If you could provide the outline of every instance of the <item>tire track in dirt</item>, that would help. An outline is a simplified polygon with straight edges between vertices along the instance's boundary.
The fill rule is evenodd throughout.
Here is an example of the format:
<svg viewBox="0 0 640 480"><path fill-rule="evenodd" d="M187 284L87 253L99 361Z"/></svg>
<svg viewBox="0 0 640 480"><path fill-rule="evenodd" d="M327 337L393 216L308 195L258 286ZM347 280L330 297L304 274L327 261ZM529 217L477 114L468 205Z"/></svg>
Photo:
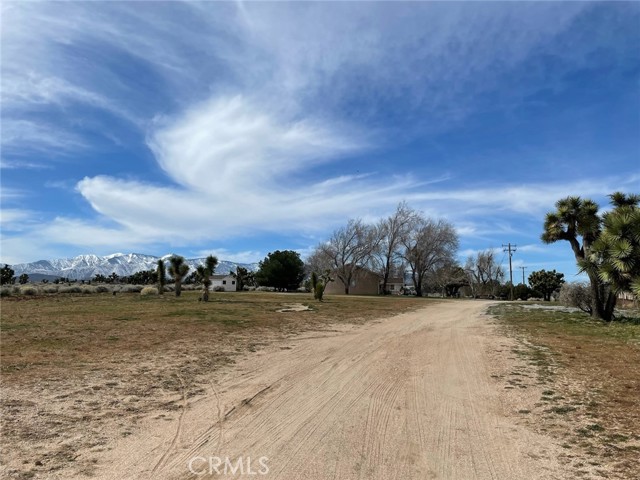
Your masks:
<svg viewBox="0 0 640 480"><path fill-rule="evenodd" d="M487 352L503 341L489 320L481 314L487 302L461 301L432 304L423 310L386 319L350 330L313 338L294 338L278 342L211 379L212 395L184 404L172 442L168 425L149 425L156 430L132 439L110 453L120 471L105 471L96 478L140 478L144 472L151 472L155 478L178 479L196 478L187 468L191 459L215 456L233 459L268 457L269 475L227 475L222 478L264 478L270 480L318 479L378 480L563 478L555 456L535 450L546 442L508 416L498 394L501 387L489 377L493 369ZM139 454L128 464L122 457L126 448L136 448ZM151 470L140 459L156 459ZM158 444L170 446L158 454Z"/></svg>
<svg viewBox="0 0 640 480"><path fill-rule="evenodd" d="M181 387L182 398L180 414L179 415L175 434L172 439L171 442L160 458L151 471L151 476L154 477L157 471L162 468L164 464L174 450L180 436L182 429L184 416L187 408L186 391L186 387L181 376L177 375L177 377L180 383Z"/></svg>

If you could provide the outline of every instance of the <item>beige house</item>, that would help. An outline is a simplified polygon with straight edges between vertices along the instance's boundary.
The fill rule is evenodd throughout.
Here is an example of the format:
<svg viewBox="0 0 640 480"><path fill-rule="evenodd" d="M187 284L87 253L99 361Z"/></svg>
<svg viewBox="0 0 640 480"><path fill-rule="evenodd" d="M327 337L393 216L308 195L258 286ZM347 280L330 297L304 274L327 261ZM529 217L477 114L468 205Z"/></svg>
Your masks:
<svg viewBox="0 0 640 480"><path fill-rule="evenodd" d="M349 286L349 294L354 295L378 295L382 294L383 276L379 274L363 268L358 268ZM325 294L332 295L345 295L345 285L334 271L332 277L336 279L327 285L325 290ZM392 294L400 294L404 284L402 278L389 278L387 285L388 291Z"/></svg>

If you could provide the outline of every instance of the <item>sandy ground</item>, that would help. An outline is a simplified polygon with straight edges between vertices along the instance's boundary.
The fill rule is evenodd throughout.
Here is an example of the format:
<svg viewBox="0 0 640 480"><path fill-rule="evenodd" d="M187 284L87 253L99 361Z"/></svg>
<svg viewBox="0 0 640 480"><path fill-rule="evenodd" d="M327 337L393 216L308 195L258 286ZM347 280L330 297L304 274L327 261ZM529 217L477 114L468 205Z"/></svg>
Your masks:
<svg viewBox="0 0 640 480"><path fill-rule="evenodd" d="M160 410L142 421L135 433L114 443L98 455L93 478L113 479L254 478L281 479L541 479L568 478L559 462L560 450L549 438L533 432L516 412L540 397L534 386L524 390L504 390L504 383L497 379L516 367L520 360L508 354L515 342L499 334L490 319L483 315L486 302L446 302L415 312L357 326L277 341L211 376L208 394L183 399L181 407L170 415Z"/></svg>

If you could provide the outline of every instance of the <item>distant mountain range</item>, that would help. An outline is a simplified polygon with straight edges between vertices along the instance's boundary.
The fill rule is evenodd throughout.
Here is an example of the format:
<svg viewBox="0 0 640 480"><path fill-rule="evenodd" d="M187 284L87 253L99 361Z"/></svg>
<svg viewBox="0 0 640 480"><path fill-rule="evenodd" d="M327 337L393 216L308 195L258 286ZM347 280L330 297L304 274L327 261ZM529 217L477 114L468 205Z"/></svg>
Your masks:
<svg viewBox="0 0 640 480"><path fill-rule="evenodd" d="M16 277L24 273L28 274L32 280L38 281L44 278L49 279L62 277L80 280L88 280L99 274L108 276L115 272L119 277L128 276L140 271L155 270L159 259L168 260L171 254L160 257L149 255L133 253L126 254L122 253L117 253L106 256L82 255L72 258L49 260L42 260L30 263L11 265ZM239 263L221 260L216 269L216 274L225 274L235 270L238 266L243 267L251 271L257 271L258 263ZM195 259L186 259L185 263L193 270L199 265L204 264L205 258L197 258Z"/></svg>

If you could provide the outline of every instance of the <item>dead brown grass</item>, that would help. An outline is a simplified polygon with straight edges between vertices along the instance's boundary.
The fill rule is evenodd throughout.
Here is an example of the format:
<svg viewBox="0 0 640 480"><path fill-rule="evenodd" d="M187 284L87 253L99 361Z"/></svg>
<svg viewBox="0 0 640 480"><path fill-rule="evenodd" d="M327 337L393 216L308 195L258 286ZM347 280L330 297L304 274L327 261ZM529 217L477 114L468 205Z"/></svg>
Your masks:
<svg viewBox="0 0 640 480"><path fill-rule="evenodd" d="M285 338L308 330L325 330L336 324L358 323L419 308L430 300L401 297L328 297L321 303L313 301L309 295L247 292L211 294L211 302L197 302L197 292L184 292L180 299L172 295L142 297L138 294L54 295L4 298L0 301L1 323L0 369L2 376L2 459L0 475L15 478L47 477L74 461L78 470L90 475L93 467L90 458L76 455L79 450L100 451L115 437L131 435L139 419L153 409L164 409L170 416L184 398L205 393L207 374L234 360L235 356L256 350L275 338ZM312 310L301 312L278 311L292 303L308 305Z"/></svg>
<svg viewBox="0 0 640 480"><path fill-rule="evenodd" d="M505 304L493 310L512 333L524 340L523 347L516 352L526 357L537 370L537 380L545 385L545 389L531 417L535 427L558 438L567 452L567 463L573 466L576 477L584 476L585 458L590 466L601 467L601 477L632 479L640 478L640 325L633 322L607 324L593 321L585 314L526 310L521 306Z"/></svg>

